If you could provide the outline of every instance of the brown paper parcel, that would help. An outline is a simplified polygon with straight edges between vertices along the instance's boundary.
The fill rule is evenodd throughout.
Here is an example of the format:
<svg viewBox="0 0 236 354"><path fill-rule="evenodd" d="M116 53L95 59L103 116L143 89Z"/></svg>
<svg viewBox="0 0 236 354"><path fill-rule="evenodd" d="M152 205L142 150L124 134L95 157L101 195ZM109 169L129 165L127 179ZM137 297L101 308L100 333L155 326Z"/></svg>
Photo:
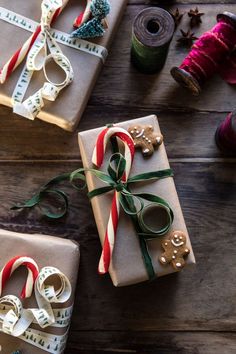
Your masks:
<svg viewBox="0 0 236 354"><path fill-rule="evenodd" d="M101 68L102 68L102 60L94 55L59 44L63 52L68 58L72 65L74 73L74 81L60 93L55 102L50 102L45 99L45 105L37 117L43 120L55 124L64 129L72 132L76 127L86 106L88 100ZM0 26L1 30L0 37L0 69L7 61L22 45L30 36L31 32L0 20ZM109 25L103 37L95 39L88 39L91 43L96 43L108 49L110 46L125 8L127 0L110 0L111 6L111 11L107 19ZM0 6L29 18L39 23L41 15L41 0L32 0L28 1L22 0L0 0ZM76 17L84 10L86 3L84 0L70 0L63 11L52 26L54 28L67 33L71 33L73 29L73 23ZM17 68L2 86L0 83L0 103L7 106L12 106L11 99L12 94L26 60ZM25 97L26 99L44 85L45 79L42 70L34 73ZM62 82L61 72L56 65L48 65L47 69L50 79L55 82Z"/></svg>
<svg viewBox="0 0 236 354"><path fill-rule="evenodd" d="M52 266L57 268L68 277L72 286L72 294L70 299L64 304L52 304L53 308L67 307L71 306L73 302L79 264L79 246L73 241L45 235L35 234L32 235L16 233L3 230L0 230L1 245L0 258L0 265L1 269L12 258L19 255L31 257L36 261L40 269L46 266ZM45 354L47 352L17 338L0 332L0 336L1 354L9 354L16 350L21 350L23 354ZM27 276L27 272L25 267L20 267L14 272L3 290L3 296L11 294L19 297ZM61 335L65 333L67 328L58 328L48 327L43 330L37 325L31 325L36 329L42 330L52 334ZM29 299L22 300L24 308L38 307L33 293Z"/></svg>
<svg viewBox="0 0 236 354"><path fill-rule="evenodd" d="M109 270L110 275L115 286L124 286L141 282L148 279L146 269L142 257L139 242L132 224L130 218L121 211L114 250ZM186 266L195 263L195 259L188 234L180 205L174 182L172 176L158 181L149 181L144 184L139 183L132 186L132 192L145 192L154 194L163 198L167 201L174 212L174 221L168 234L164 237L160 237L153 240L148 241L148 246L156 275L161 276L171 273L175 271L171 265L161 265L158 259L162 252L161 243L165 237L169 236L173 230L181 230L187 235L187 242L186 246L190 249L190 253L187 258L186 262ZM134 160L130 176L135 175L140 173L170 168L164 145L163 143L154 153L150 158L143 158L142 154L139 150L135 154ZM113 192L96 197L91 200L93 211L102 245L103 243L110 210ZM79 132L79 145L84 168L94 168L91 162L94 145L90 143L95 141L102 128ZM137 124L146 125L153 125L155 133L160 133L157 117L154 115L149 116L124 122L117 125L128 130L129 126ZM89 191L105 185L90 173L86 172L86 178ZM108 145L102 168L103 171L106 171L108 159L111 157L111 150Z"/></svg>

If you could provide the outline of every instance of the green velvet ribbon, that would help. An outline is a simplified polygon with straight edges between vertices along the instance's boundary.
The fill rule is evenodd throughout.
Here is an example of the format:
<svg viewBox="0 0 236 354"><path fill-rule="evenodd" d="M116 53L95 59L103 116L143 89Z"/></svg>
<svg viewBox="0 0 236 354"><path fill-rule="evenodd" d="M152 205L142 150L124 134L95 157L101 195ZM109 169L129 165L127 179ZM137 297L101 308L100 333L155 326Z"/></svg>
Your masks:
<svg viewBox="0 0 236 354"><path fill-rule="evenodd" d="M25 209L32 208L38 206L40 209L42 214L47 217L51 219L58 219L63 217L67 213L68 207L68 195L59 189L54 187L58 183L66 181L71 180L71 173L65 173L60 175L59 175L52 179L40 188L39 192L33 196L33 197L22 204L18 203L11 208L11 210ZM57 211L53 212L43 204L49 198L53 199L61 204ZM78 189L84 189L86 185L86 180L84 174L80 174L80 178L85 184L80 188L75 185L72 180L71 182L74 187Z"/></svg>
<svg viewBox="0 0 236 354"><path fill-rule="evenodd" d="M130 190L130 186L135 183L162 179L168 177L172 177L173 173L171 169L167 169L139 174L128 178L127 182L122 181L122 177L125 171L126 165L126 161L123 155L119 153L114 153L110 159L106 173L96 169L79 169L71 174L71 180L80 177L82 171L88 171L93 174L99 179L107 185L106 186L95 189L87 194L90 199L115 190L120 193L118 198L120 205L126 214L130 216L134 226L136 233L138 237L143 258L150 281L156 277L151 258L148 250L147 241L166 234L171 227L174 217L173 211L167 202L161 197L148 193L135 193ZM145 202L150 202L154 205L164 209L167 215L167 221L165 226L155 231L145 223L143 216L147 206Z"/></svg>
<svg viewBox="0 0 236 354"><path fill-rule="evenodd" d="M148 249L147 240L154 239L167 233L170 228L174 218L173 212L168 203L161 197L148 193L135 193L130 190L131 185L142 182L155 181L168 177L172 177L173 173L171 169L167 169L139 174L128 178L126 182L122 181L122 177L125 171L126 165L126 161L124 157L121 153L117 152L111 156L106 173L97 169L87 169L81 168L71 173L59 175L51 180L41 188L39 192L23 204L19 204L11 208L14 210L24 208L31 208L37 205L41 207L42 213L48 217L54 219L61 218L67 212L68 206L68 197L62 190L51 188L56 184L63 181L69 180L74 187L78 189L83 189L86 185L85 172L90 172L100 180L106 184L106 186L94 189L87 194L90 199L115 190L119 193L119 201L120 205L124 211L131 219L138 237L143 258L147 271L150 280L156 278L151 258ZM144 218L144 214L150 203L154 206L165 209L167 220L166 225L156 230L146 224ZM48 209L42 206L42 201L49 196L58 198L62 202L63 206L57 212L53 213ZM81 187L76 184L76 180L82 181L85 184Z"/></svg>

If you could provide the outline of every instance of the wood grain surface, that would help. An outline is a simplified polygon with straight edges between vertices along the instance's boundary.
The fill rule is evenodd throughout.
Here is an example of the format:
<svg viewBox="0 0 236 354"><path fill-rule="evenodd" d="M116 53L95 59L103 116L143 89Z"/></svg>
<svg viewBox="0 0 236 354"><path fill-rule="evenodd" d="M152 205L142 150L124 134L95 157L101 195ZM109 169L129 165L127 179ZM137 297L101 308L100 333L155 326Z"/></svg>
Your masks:
<svg viewBox="0 0 236 354"><path fill-rule="evenodd" d="M77 240L81 246L81 261L74 314L66 354L120 353L157 354L236 354L236 348L236 174L236 159L221 153L215 145L214 134L217 126L235 106L235 87L229 86L217 76L207 83L199 97L193 97L174 82L169 73L171 67L179 64L188 51L176 45L179 29L175 33L165 67L160 74L147 76L139 73L130 65L130 42L132 21L139 11L149 5L161 5L168 9L177 7L184 12L197 5L204 14L202 25L195 31L198 36L214 24L217 13L227 11L236 12L235 0L221 1L212 0L200 1L160 1L130 0L126 12L108 58L97 83L78 129L73 134L37 120L33 122L13 115L7 107L0 106L1 133L0 138L0 228L30 233L39 232ZM12 205L29 197L43 184L55 175L82 167L77 141L77 132L109 123L140 117L152 113L157 113L164 138L169 159L175 174L175 182L197 261L196 267L182 272L161 278L156 281L123 288L114 288L108 276L100 277L96 272L101 249L91 207L85 193L75 191L69 185L63 186L70 196L70 207L68 215L60 221L50 221L41 216L39 210L17 212L9 211ZM186 14L180 28L187 28L189 19Z"/></svg>

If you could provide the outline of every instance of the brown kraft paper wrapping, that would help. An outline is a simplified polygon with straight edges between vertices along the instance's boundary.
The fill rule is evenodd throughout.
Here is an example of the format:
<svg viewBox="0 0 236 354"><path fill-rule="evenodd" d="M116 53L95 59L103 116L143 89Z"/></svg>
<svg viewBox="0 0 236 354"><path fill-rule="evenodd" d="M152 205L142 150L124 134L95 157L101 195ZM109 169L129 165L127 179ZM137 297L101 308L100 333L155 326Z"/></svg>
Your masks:
<svg viewBox="0 0 236 354"><path fill-rule="evenodd" d="M46 266L52 266L57 268L68 277L72 286L72 294L70 299L64 304L52 304L53 308L68 307L73 304L79 265L79 245L73 241L45 235L35 234L32 235L16 233L4 230L0 230L1 245L0 258L0 268L2 269L7 262L14 257L19 255L31 257L36 261L40 269ZM9 354L18 349L22 351L22 354L46 354L47 352L17 338L0 332L0 338L1 354ZM3 290L2 296L11 294L20 297L20 293L27 276L27 270L23 265L14 272ZM31 325L35 328L50 333L61 335L65 333L66 328L55 328L49 327L42 330L38 325ZM33 294L29 299L22 300L24 308L38 307Z"/></svg>
<svg viewBox="0 0 236 354"><path fill-rule="evenodd" d="M130 218L121 211L114 250L109 272L115 286L124 286L137 283L148 280L146 269L142 257L139 242L132 224ZM161 276L175 272L174 268L170 265L161 265L158 259L162 252L161 243L164 238L169 236L173 230L181 230L187 235L187 247L191 250L186 260L186 267L195 263L195 259L186 227L176 190L173 178L169 177L158 181L150 181L143 184L139 183L132 185L132 192L145 192L154 194L163 198L167 201L174 212L174 221L168 234L163 237L156 238L155 240L148 241L148 246L152 259L155 272L157 276ZM170 168L164 145L163 143L154 153L150 158L143 158L142 153L137 150L134 160L130 176L135 175L140 173ZM113 192L96 197L91 200L93 211L102 245L109 216ZM98 135L103 128L99 128L79 133L79 144L84 168L94 168L91 161L94 146L91 142L95 143ZM154 115L149 116L124 122L117 125L128 130L129 126L136 124L149 125L153 125L155 132L160 133L157 117ZM89 191L105 185L93 175L87 171L86 178ZM108 144L102 170L106 171L108 159L110 158L112 152Z"/></svg>
<svg viewBox="0 0 236 354"><path fill-rule="evenodd" d="M69 131L73 131L78 123L85 108L101 68L102 68L102 60L96 56L59 44L63 52L68 58L72 65L74 73L74 80L70 85L60 92L55 102L50 102L45 99L45 105L37 117L43 120L55 124L64 129ZM30 36L32 33L13 25L11 25L0 19L0 26L1 30L0 39L0 69L7 61L22 45ZM109 0L111 4L111 11L107 18L109 26L103 37L95 39L88 39L88 41L99 44L109 49L128 0ZM40 21L41 13L41 0L32 0L28 1L22 0L0 0L0 6L29 18L38 22ZM70 0L63 11L52 26L54 28L67 33L72 33L74 19L84 10L86 3L84 0ZM0 103L11 107L11 97L16 84L25 63L25 59L23 62L7 80L2 86L0 83ZM45 80L42 70L41 72L35 72L25 96L27 98L38 90L44 84ZM48 65L47 69L50 79L55 82L62 82L61 72L56 65Z"/></svg>

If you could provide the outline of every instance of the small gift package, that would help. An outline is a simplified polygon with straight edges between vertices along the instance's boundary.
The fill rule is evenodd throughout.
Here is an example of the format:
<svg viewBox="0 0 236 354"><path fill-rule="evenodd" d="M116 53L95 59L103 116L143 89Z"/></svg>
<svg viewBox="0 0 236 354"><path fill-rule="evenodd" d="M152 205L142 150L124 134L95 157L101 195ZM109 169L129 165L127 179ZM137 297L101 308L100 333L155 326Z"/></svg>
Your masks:
<svg viewBox="0 0 236 354"><path fill-rule="evenodd" d="M88 0L86 5L86 0L32 0L28 1L22 0L0 0L0 69L0 103L7 106L13 107L13 111L21 116L32 120L37 117L47 122L53 123L66 130L70 131L74 130L84 110L101 68L106 58L108 51L122 15L124 11L127 0ZM82 21L84 26L80 32L73 33L83 39L69 36L73 31L73 23L77 16L76 25ZM37 24L41 23L41 29Z"/></svg>
<svg viewBox="0 0 236 354"><path fill-rule="evenodd" d="M63 353L65 349L72 313L79 261L79 246L73 241L39 234L29 235L0 230L1 243L0 260L1 271L0 276L0 337L1 353L8 354L18 351L23 354L44 354L48 353L59 354Z"/></svg>
<svg viewBox="0 0 236 354"><path fill-rule="evenodd" d="M195 260L173 179L173 173L169 166L168 160L156 116L153 115L105 127L86 131L79 133L79 146L86 175L86 179L95 219L103 249L99 265L99 272L105 274L108 270L115 286L123 286L137 283L181 270L184 266L188 266L195 263ZM95 147L90 143L94 141Z"/></svg>

